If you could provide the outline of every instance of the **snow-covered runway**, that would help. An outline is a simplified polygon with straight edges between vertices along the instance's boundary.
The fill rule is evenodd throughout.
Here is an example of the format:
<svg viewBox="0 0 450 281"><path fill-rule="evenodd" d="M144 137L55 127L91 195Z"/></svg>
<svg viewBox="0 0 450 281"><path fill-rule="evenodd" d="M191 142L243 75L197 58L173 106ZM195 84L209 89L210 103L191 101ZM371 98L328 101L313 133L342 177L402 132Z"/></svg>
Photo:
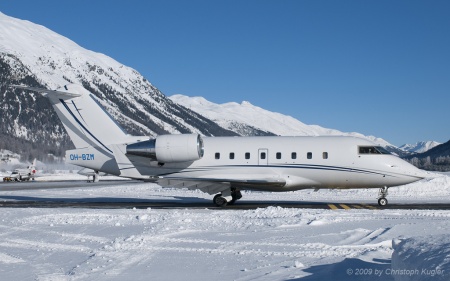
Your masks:
<svg viewBox="0 0 450 281"><path fill-rule="evenodd" d="M429 278L447 280L450 275L449 262L446 258L448 245L444 238L450 231L450 211L442 210L306 209L271 207L248 210L175 209L94 209L72 208L2 208L0 218L0 279L5 280L123 280L286 280L302 278L306 280L391 280L404 278L421 280ZM193 201L198 200L210 200L209 195L189 190L164 189L152 184L124 184L114 186L99 186L91 185L81 188L5 191L0 192L0 200L16 200L20 197L47 198L79 198L117 201L125 198ZM284 193L244 193L245 200L317 201L373 203L377 190L333 191L303 191ZM450 199L450 180L448 176L442 176L390 190L390 202L418 203L444 202ZM442 257L433 263L425 256L413 259L428 252L435 257ZM408 246L412 244L420 253L415 255ZM408 268L412 265L418 269L418 273ZM426 241L433 241L433 246L427 246Z"/></svg>

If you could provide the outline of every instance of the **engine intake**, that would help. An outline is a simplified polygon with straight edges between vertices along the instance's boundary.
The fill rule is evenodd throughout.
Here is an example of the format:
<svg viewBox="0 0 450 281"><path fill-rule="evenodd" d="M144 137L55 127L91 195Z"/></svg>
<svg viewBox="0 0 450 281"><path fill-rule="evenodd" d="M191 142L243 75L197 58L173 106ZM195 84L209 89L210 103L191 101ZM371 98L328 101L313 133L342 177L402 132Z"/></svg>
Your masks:
<svg viewBox="0 0 450 281"><path fill-rule="evenodd" d="M126 150L126 154L149 158L154 161L157 161L163 163L169 163L193 161L201 159L203 156L204 150L202 138L197 134L181 134L179 135L161 135L156 137L156 139L152 139L127 145Z"/></svg>

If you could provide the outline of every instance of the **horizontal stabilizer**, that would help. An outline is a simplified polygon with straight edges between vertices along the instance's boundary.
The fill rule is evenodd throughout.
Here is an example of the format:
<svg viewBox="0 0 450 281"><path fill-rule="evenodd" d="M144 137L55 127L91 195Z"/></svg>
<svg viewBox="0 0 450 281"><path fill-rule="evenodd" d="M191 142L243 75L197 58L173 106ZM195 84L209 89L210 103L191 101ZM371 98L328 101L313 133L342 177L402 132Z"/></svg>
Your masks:
<svg viewBox="0 0 450 281"><path fill-rule="evenodd" d="M81 96L81 94L58 91L40 88L32 87L17 85L10 85L11 88L15 88L33 91L37 92L43 95L44 96L50 95L51 96L57 97L58 99L62 99L64 100L74 98Z"/></svg>

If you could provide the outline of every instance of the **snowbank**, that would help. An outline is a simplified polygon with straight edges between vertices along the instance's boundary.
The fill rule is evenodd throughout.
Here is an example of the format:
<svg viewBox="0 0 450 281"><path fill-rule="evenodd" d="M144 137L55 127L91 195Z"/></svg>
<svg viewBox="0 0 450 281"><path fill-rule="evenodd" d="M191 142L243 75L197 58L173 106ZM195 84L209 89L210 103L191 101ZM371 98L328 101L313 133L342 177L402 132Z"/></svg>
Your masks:
<svg viewBox="0 0 450 281"><path fill-rule="evenodd" d="M450 237L447 235L428 235L430 236L413 237L413 238L393 240L393 251L390 275L396 280L449 280L450 274Z"/></svg>

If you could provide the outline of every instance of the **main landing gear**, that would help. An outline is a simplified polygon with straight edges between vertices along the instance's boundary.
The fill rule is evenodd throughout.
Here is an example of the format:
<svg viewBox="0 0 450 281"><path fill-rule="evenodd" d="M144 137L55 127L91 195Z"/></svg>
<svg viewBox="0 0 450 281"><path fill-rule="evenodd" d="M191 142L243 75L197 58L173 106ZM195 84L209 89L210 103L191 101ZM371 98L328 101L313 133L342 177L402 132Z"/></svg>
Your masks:
<svg viewBox="0 0 450 281"><path fill-rule="evenodd" d="M225 206L234 204L236 201L242 198L242 195L240 191L235 188L231 188L230 190L226 190L224 191L220 194L215 195L213 199L214 204L219 207L225 207Z"/></svg>
<svg viewBox="0 0 450 281"><path fill-rule="evenodd" d="M380 188L379 192L379 196L378 201L379 206L386 206L388 203L388 199L387 201L386 197L388 194L388 187L386 186L381 188Z"/></svg>

